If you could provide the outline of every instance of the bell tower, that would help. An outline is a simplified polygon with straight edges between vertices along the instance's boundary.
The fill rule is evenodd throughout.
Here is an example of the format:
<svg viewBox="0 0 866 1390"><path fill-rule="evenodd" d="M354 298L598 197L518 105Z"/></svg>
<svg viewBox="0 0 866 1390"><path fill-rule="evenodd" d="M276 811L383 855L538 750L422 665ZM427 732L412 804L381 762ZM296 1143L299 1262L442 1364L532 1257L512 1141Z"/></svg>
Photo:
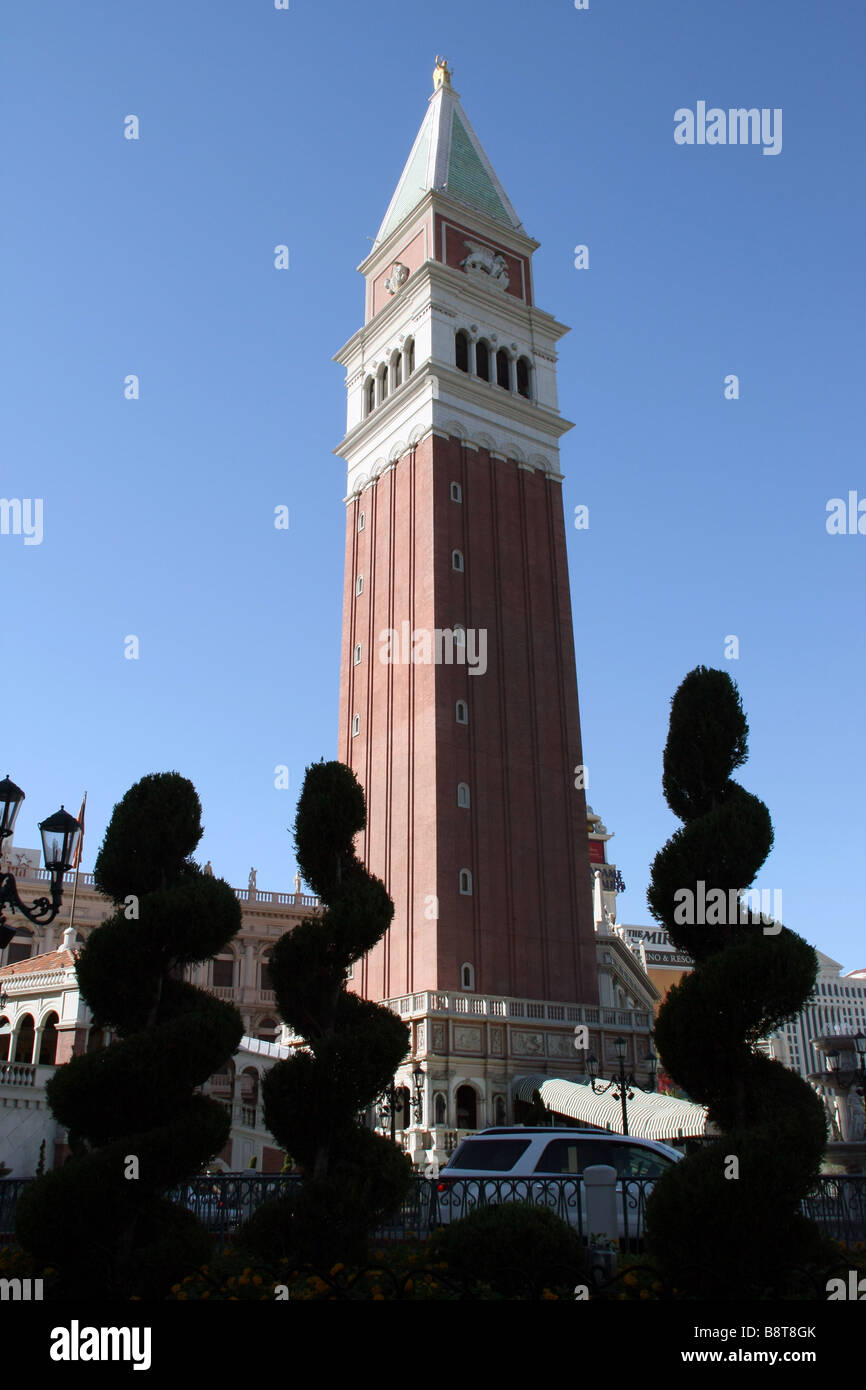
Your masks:
<svg viewBox="0 0 866 1390"><path fill-rule="evenodd" d="M350 987L377 1001L444 991L465 996L470 1015L482 997L593 1006L598 996L582 753L558 443L571 424L558 413L556 344L568 330L534 303L531 259L539 244L528 236L461 106L446 61L437 59L427 111L370 253L359 268L366 282L365 322L335 357L347 370L347 433L336 451L347 463L345 583L338 757L354 769L367 796L367 828L357 851L390 892L397 912L388 935L357 967ZM582 1017L572 1008L554 1017Z"/></svg>

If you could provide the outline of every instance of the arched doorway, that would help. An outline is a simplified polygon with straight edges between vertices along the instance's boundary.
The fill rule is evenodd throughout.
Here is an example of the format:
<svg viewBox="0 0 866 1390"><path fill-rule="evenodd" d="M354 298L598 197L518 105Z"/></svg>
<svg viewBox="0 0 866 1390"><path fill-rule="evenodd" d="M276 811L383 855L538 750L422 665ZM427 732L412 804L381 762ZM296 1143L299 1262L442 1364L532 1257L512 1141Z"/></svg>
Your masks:
<svg viewBox="0 0 866 1390"><path fill-rule="evenodd" d="M469 1085L462 1085L456 1090L456 1107L457 1129L477 1129L477 1095L475 1089Z"/></svg>
<svg viewBox="0 0 866 1390"><path fill-rule="evenodd" d="M15 1062L31 1063L33 1059L33 1053L35 1034L35 1026L33 1018L30 1014L25 1014L20 1022L16 1038L16 1043L14 1057Z"/></svg>
<svg viewBox="0 0 866 1390"><path fill-rule="evenodd" d="M246 1067L240 1075L241 1090L242 1124L255 1129L257 1117L259 1092L259 1074L257 1069L253 1067Z"/></svg>
<svg viewBox="0 0 866 1390"><path fill-rule="evenodd" d="M395 1098L395 1116L396 1128L402 1130L409 1128L411 1121L410 1099L407 1087L403 1086L396 1089Z"/></svg>
<svg viewBox="0 0 866 1390"><path fill-rule="evenodd" d="M56 1060L57 1042L57 1025L60 1019L56 1012L50 1012L43 1021L39 1050L38 1061L40 1065L54 1065Z"/></svg>

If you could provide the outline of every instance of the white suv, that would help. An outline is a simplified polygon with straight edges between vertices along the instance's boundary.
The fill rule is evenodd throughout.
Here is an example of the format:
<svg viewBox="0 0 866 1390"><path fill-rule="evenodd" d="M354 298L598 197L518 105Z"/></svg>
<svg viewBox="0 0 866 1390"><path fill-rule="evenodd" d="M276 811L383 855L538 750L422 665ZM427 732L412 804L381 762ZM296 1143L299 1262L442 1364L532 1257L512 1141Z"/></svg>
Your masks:
<svg viewBox="0 0 866 1390"><path fill-rule="evenodd" d="M617 1202L620 1240L642 1238L645 1200L655 1180L684 1156L675 1149L656 1141L594 1130L516 1127L490 1128L462 1141L439 1175L434 1223L444 1224L466 1215L478 1205L510 1201L525 1201L553 1209L587 1238L582 1176L584 1168L600 1164L611 1164L617 1171Z"/></svg>

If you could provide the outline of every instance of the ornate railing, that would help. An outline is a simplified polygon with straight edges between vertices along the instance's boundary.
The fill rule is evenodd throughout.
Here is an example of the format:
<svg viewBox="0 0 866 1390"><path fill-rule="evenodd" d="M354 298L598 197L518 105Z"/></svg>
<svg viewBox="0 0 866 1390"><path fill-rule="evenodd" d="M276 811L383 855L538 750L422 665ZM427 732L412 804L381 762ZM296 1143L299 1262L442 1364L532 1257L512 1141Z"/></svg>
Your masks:
<svg viewBox="0 0 866 1390"><path fill-rule="evenodd" d="M0 1066L0 1085L5 1085L34 1087L36 1082L36 1064L30 1063L17 1063L2 1062Z"/></svg>
<svg viewBox="0 0 866 1390"><path fill-rule="evenodd" d="M438 1013L565 1023L601 1023L626 1029L647 1030L650 1025L650 1014L642 1010L627 1010L587 1005L553 1004L541 1001L468 994L457 991L435 991L402 996L385 1001L392 1010L402 1016L425 1013Z"/></svg>
<svg viewBox="0 0 866 1390"><path fill-rule="evenodd" d="M399 1211L377 1232L377 1240L404 1239L411 1236L424 1237L439 1226L462 1218L480 1206L519 1201L548 1208L568 1222L585 1241L596 1234L586 1229L586 1209L582 1177L454 1178L447 1169L437 1179L415 1176L411 1190ZM238 1229L262 1203L291 1194L303 1180L297 1175L265 1174L251 1171L195 1178L167 1195L194 1213L221 1244L229 1244ZM866 1239L866 1175L822 1176L801 1209L827 1235L850 1244ZM654 1180L643 1178L625 1178L618 1181L617 1201L620 1247L635 1248L642 1238L647 1200ZM0 1243L14 1241L14 1211L20 1193L32 1179L0 1179Z"/></svg>
<svg viewBox="0 0 866 1390"><path fill-rule="evenodd" d="M821 1177L812 1192L802 1205L803 1213L817 1225L826 1236L850 1244L860 1241L866 1241L866 1175L830 1175Z"/></svg>

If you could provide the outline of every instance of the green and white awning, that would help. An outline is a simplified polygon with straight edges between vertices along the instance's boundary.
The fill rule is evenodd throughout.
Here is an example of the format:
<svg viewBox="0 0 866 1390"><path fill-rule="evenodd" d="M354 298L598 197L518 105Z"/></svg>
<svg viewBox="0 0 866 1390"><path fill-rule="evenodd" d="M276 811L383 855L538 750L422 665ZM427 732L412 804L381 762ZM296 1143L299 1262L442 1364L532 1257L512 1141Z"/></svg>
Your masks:
<svg viewBox="0 0 866 1390"><path fill-rule="evenodd" d="M513 1084L513 1097L531 1103L536 1090L548 1109L574 1120L607 1129L614 1133L623 1134L621 1103L612 1098L612 1090L596 1095L588 1083L536 1075L516 1079ZM667 1095L646 1092L634 1089L633 1099L627 1102L629 1133L634 1136L662 1141L672 1141L703 1136L707 1128L707 1111L705 1107Z"/></svg>

